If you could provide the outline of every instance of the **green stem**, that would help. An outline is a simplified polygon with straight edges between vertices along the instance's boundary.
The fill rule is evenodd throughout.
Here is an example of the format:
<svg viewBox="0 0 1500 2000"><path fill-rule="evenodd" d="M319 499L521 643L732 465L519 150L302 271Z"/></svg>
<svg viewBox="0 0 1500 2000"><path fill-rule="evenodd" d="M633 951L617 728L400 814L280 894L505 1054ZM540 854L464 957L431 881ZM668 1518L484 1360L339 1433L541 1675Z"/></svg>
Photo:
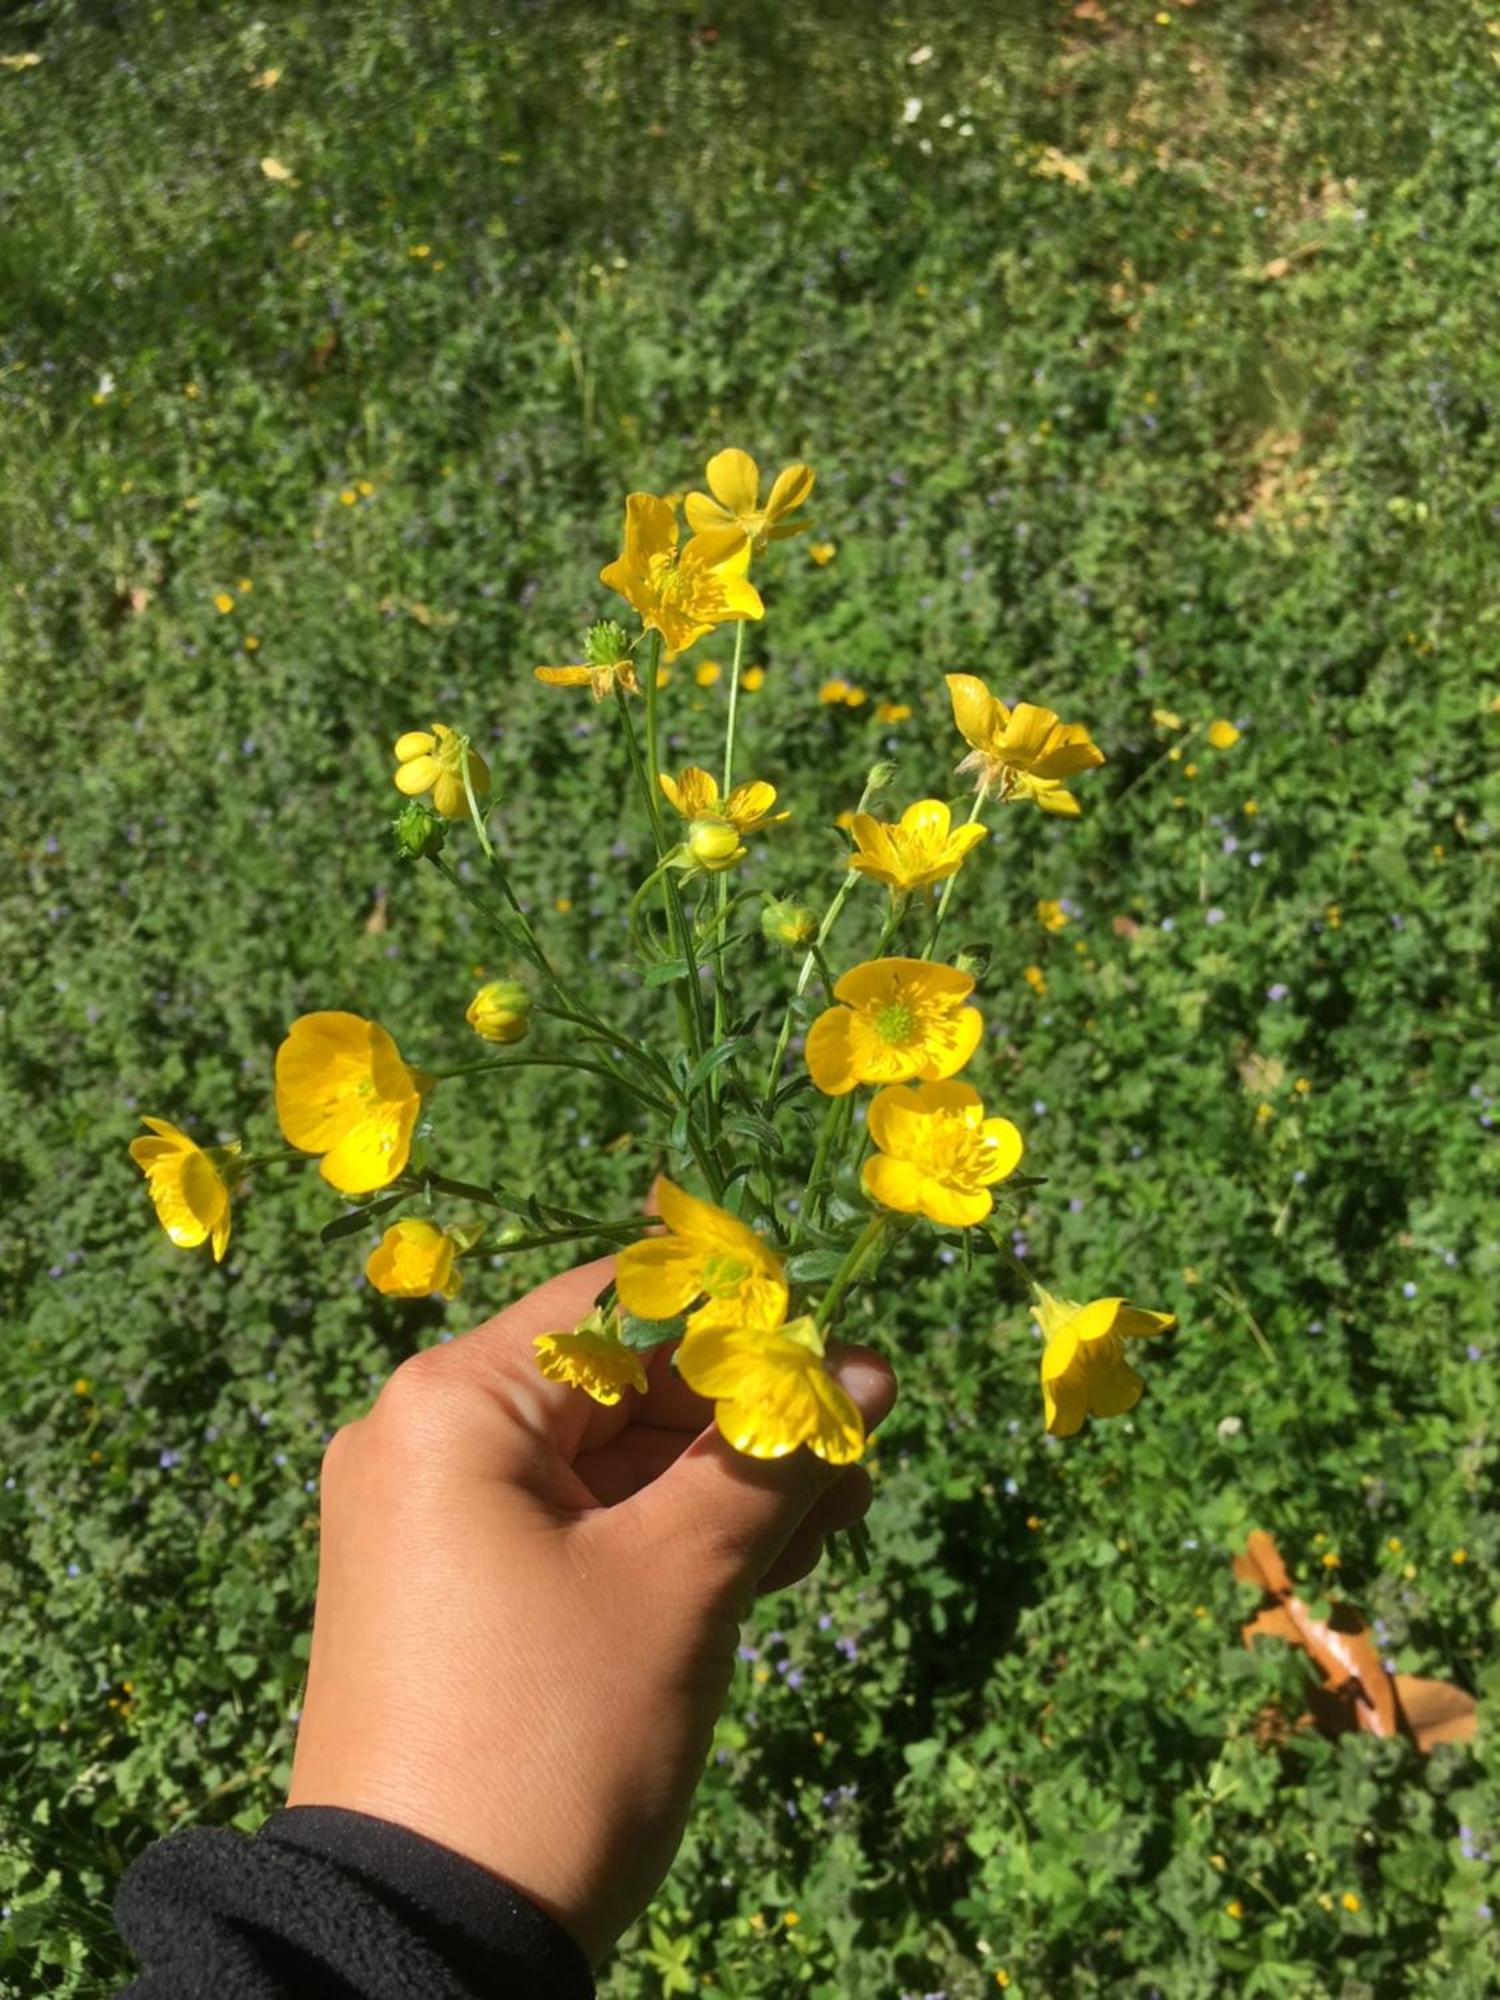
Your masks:
<svg viewBox="0 0 1500 2000"><path fill-rule="evenodd" d="M865 1265L880 1249L890 1226L890 1217L883 1211L870 1216L829 1285L814 1313L815 1323L821 1332L828 1327L844 1298Z"/></svg>
<svg viewBox="0 0 1500 2000"><path fill-rule="evenodd" d="M715 1046L724 1039L726 1014L726 989L722 945L729 895L729 870L724 870L718 875L716 886L717 947L714 956L713 1042ZM732 789L736 738L738 702L746 622L736 623L726 726L721 797L727 800ZM711 1080L710 1091L716 1105L720 1100L723 1078L720 1071Z"/></svg>
<svg viewBox="0 0 1500 2000"><path fill-rule="evenodd" d="M816 1208L821 1213L822 1204L821 1194L828 1158L841 1131L845 1117L852 1104L852 1095L830 1099L819 1136L812 1165L804 1192L802 1209L793 1234L793 1246L798 1243Z"/></svg>
<svg viewBox="0 0 1500 2000"><path fill-rule="evenodd" d="M469 738L461 737L460 760L464 788L471 818L481 846L488 860L493 864L496 858L480 812L471 773L471 760Z"/></svg>
<svg viewBox="0 0 1500 2000"><path fill-rule="evenodd" d="M927 943L921 955L924 960L930 960L936 948L960 870L956 870L946 880L938 903L932 930ZM965 822L966 826L976 821L987 797L987 789L982 782L975 794L972 806Z"/></svg>
<svg viewBox="0 0 1500 2000"><path fill-rule="evenodd" d="M644 678L646 746L644 771L647 806L659 858L666 850L660 778L661 766L659 748L659 675L663 642L659 633L652 632Z"/></svg>
<svg viewBox="0 0 1500 2000"><path fill-rule="evenodd" d="M624 1073L605 1064L574 1056L553 1056L535 1055L489 1059L440 1071L427 1072L437 1082L512 1069L536 1067L572 1069L598 1075L624 1088L661 1115L670 1115L672 1108L669 1102L646 1089L638 1082Z"/></svg>

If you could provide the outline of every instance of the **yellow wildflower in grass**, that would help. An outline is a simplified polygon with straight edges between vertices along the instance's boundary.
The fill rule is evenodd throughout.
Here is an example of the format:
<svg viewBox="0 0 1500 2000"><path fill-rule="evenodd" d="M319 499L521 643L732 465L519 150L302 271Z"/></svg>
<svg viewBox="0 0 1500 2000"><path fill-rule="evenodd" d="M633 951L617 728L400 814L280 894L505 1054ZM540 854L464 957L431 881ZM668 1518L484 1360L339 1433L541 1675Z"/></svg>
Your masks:
<svg viewBox="0 0 1500 2000"><path fill-rule="evenodd" d="M530 1022L531 996L526 987L513 980L489 981L478 989L466 1010L465 1019L479 1037L492 1043L504 1045L519 1042L527 1034Z"/></svg>
<svg viewBox="0 0 1500 2000"><path fill-rule="evenodd" d="M406 1217L387 1228L379 1244L372 1250L365 1266L365 1275L373 1287L388 1297L415 1299L437 1294L451 1300L459 1290L463 1279L456 1262L458 1244L448 1232L429 1220Z"/></svg>
<svg viewBox="0 0 1500 2000"><path fill-rule="evenodd" d="M1033 963L1026 966L1023 970L1023 977L1027 984L1038 997L1044 997L1048 989L1048 984L1045 973L1041 967Z"/></svg>
<svg viewBox="0 0 1500 2000"><path fill-rule="evenodd" d="M1226 750L1233 747L1240 739L1241 732L1234 723L1226 719L1216 719L1210 725L1207 732L1207 742L1216 750Z"/></svg>
<svg viewBox="0 0 1500 2000"><path fill-rule="evenodd" d="M214 595L213 602L216 610L222 615L227 615L235 609L235 598L228 592L220 591Z"/></svg>
<svg viewBox="0 0 1500 2000"><path fill-rule="evenodd" d="M594 1401L607 1406L618 1404L626 1387L645 1395L649 1385L641 1355L624 1344L611 1317L596 1308L572 1331L536 1335L534 1342L537 1368L547 1379L584 1390Z"/></svg>
<svg viewBox="0 0 1500 2000"><path fill-rule="evenodd" d="M822 1334L809 1315L782 1324L780 1311L770 1324L748 1322L713 1305L697 1315L675 1356L677 1372L692 1391L713 1400L716 1429L736 1451L760 1460L779 1459L805 1445L826 1464L841 1466L857 1461L865 1446L865 1430L859 1410L823 1367L825 1348Z"/></svg>
<svg viewBox="0 0 1500 2000"><path fill-rule="evenodd" d="M758 692L765 682L766 671L762 666L752 665L744 670L741 677L741 687L744 692Z"/></svg>
<svg viewBox="0 0 1500 2000"><path fill-rule="evenodd" d="M883 699L877 705L873 713L877 721L887 724L898 724L910 718L912 713L910 705Z"/></svg>
<svg viewBox="0 0 1500 2000"><path fill-rule="evenodd" d="M972 1056L984 1030L979 1010L966 1004L974 988L974 978L956 968L898 956L864 963L845 972L834 985L835 1004L818 1016L809 1030L804 1054L815 1086L826 1095L844 1095L860 1083L889 1084L915 1079L936 1081L954 1076Z"/></svg>
<svg viewBox="0 0 1500 2000"><path fill-rule="evenodd" d="M865 813L856 813L849 827L858 850L849 856L848 867L887 885L896 894L930 886L955 874L974 847L987 836L988 828L972 821L953 830L948 804L929 798L907 807L896 824L882 822Z"/></svg>
<svg viewBox="0 0 1500 2000"><path fill-rule="evenodd" d="M152 1136L135 1138L129 1145L130 1156L145 1174L159 1223L175 1246L190 1249L210 1241L215 1262L222 1261L231 1231L231 1184L223 1169L240 1150L237 1142L211 1151L200 1148L190 1137L168 1121L148 1117L143 1120Z"/></svg>
<svg viewBox="0 0 1500 2000"><path fill-rule="evenodd" d="M747 852L738 832L727 820L713 818L695 820L691 823L685 845L686 859L680 864L691 870L692 866L710 873L722 873L742 860Z"/></svg>
<svg viewBox="0 0 1500 2000"><path fill-rule="evenodd" d="M843 705L855 708L864 705L868 698L866 691L841 676L835 676L822 683L817 692L817 699L821 705Z"/></svg>
<svg viewBox="0 0 1500 2000"><path fill-rule="evenodd" d="M265 156L259 161L260 169L265 177L273 182L282 183L290 181L292 177L291 169L274 156Z"/></svg>
<svg viewBox="0 0 1500 2000"><path fill-rule="evenodd" d="M1017 1128L1005 1118L987 1117L979 1093L969 1084L954 1080L895 1086L879 1091L869 1106L869 1134L878 1151L864 1162L861 1180L867 1194L883 1206L903 1213L920 1214L941 1226L968 1227L983 1221L993 1210L991 1187L1013 1173L1023 1153L1023 1141Z"/></svg>
<svg viewBox="0 0 1500 2000"><path fill-rule="evenodd" d="M321 1156L320 1174L331 1186L346 1194L369 1193L394 1181L405 1168L424 1093L433 1080L404 1063L392 1036L377 1024L346 1012L328 1011L304 1015L293 1023L275 1059L275 1100L281 1130L291 1146Z"/></svg>
<svg viewBox="0 0 1500 2000"><path fill-rule="evenodd" d="M469 814L464 778L464 739L441 723L433 723L431 731L406 731L393 745L398 767L393 778L398 789L409 798L431 791L433 805L445 818L460 819ZM469 776L476 798L483 798L490 789L491 779L487 762L472 748L467 751Z"/></svg>
<svg viewBox="0 0 1500 2000"><path fill-rule="evenodd" d="M777 825L789 817L787 810L772 816L771 809L777 797L775 788L765 781L752 781L736 786L726 798L721 798L716 780L700 767L688 766L674 779L665 772L659 774L660 788L678 815L686 821L715 819L727 822L742 836L768 823Z"/></svg>
<svg viewBox="0 0 1500 2000"><path fill-rule="evenodd" d="M813 562L820 567L826 566L835 559L837 552L837 545L832 542L823 541L809 543L808 552Z"/></svg>
<svg viewBox="0 0 1500 2000"><path fill-rule="evenodd" d="M807 465L797 462L778 473L764 507L759 504L760 472L755 460L742 450L730 448L718 452L706 466L706 479L712 496L696 491L688 494L683 505L687 521L696 534L733 533L755 554L763 553L771 542L804 533L807 523L789 523L785 517L804 505L814 486L815 474Z"/></svg>
<svg viewBox="0 0 1500 2000"><path fill-rule="evenodd" d="M1036 906L1036 913L1039 923L1049 932L1056 933L1067 925L1069 918L1060 901L1053 899L1038 899Z"/></svg>
<svg viewBox="0 0 1500 2000"><path fill-rule="evenodd" d="M1344 1910L1350 1914L1357 1913L1362 1907L1362 1900L1356 1892L1348 1891L1343 1894L1340 1900Z"/></svg>
<svg viewBox="0 0 1500 2000"><path fill-rule="evenodd" d="M689 1330L713 1318L722 1323L728 1314L744 1325L776 1326L784 1313L789 1294L779 1259L745 1223L663 1179L658 1184L659 1215L670 1233L645 1239L623 1249L617 1257L616 1282L619 1302L627 1312L647 1320L669 1320L702 1298L705 1302L688 1318Z"/></svg>
<svg viewBox="0 0 1500 2000"><path fill-rule="evenodd" d="M617 684L627 693L640 693L640 686L633 661L627 657L615 661L534 668L534 677L544 684L563 687L590 686L594 702L603 702ZM666 677L664 669L659 676L659 682L664 685Z"/></svg>
<svg viewBox="0 0 1500 2000"><path fill-rule="evenodd" d="M719 663L705 660L698 663L694 669L695 684L700 688L707 688L716 684L722 678L722 668Z"/></svg>
<svg viewBox="0 0 1500 2000"><path fill-rule="evenodd" d="M674 511L666 500L644 492L628 495L621 555L599 573L602 582L625 598L641 617L647 629L660 633L670 660L720 624L761 618L764 604L746 576L752 546L738 529L694 536L679 549L679 530Z"/></svg>
<svg viewBox="0 0 1500 2000"><path fill-rule="evenodd" d="M1037 1303L1032 1310L1046 1340L1040 1368L1047 1431L1058 1437L1073 1435L1080 1429L1086 1415L1103 1418L1127 1413L1140 1400L1145 1382L1124 1359L1124 1340L1154 1336L1175 1326L1175 1316L1139 1309L1120 1297L1100 1299L1084 1305L1055 1297L1037 1286Z"/></svg>
<svg viewBox="0 0 1500 2000"><path fill-rule="evenodd" d="M981 784L1002 798L1028 799L1046 812L1077 817L1082 809L1063 783L1067 778L1104 763L1105 759L1083 724L1063 724L1053 710L1022 702L1012 710L992 696L981 679L965 674L946 675L956 723L972 750L957 769L978 772Z"/></svg>

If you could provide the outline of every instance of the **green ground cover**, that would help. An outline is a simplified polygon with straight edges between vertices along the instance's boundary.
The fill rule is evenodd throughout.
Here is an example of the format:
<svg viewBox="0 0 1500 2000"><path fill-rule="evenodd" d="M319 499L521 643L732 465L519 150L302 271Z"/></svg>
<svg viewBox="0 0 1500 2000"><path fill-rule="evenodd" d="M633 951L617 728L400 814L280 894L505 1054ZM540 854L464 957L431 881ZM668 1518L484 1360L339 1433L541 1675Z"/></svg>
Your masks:
<svg viewBox="0 0 1500 2000"><path fill-rule="evenodd" d="M124 1150L143 1113L268 1139L271 1053L299 1011L352 1006L456 1063L477 966L508 972L441 885L392 857L390 740L438 715L472 728L495 768L498 832L555 951L628 1030L664 1003L620 981L625 901L644 855L606 710L531 682L532 665L576 658L629 487L681 491L722 443L815 464L820 567L797 542L771 559L743 757L796 811L750 878L822 901L842 866L832 819L886 755L903 799L958 787L943 672L963 669L1085 720L1109 756L1075 824L1008 816L958 926L993 949L976 1081L1023 1126L1042 1187L1016 1225L1042 1277L1084 1297L1119 1289L1181 1317L1133 1417L1049 1444L1019 1286L912 1247L856 1330L896 1355L904 1394L879 1446L872 1574L840 1569L763 1606L678 1868L604 1981L607 1994L910 1995L1486 1995L1500 1983L1490 1856L1500 1831L1492 1738L1422 1759L1401 1743L1275 1735L1302 1697L1291 1657L1238 1644L1252 1598L1228 1568L1249 1527L1271 1528L1311 1593L1330 1579L1371 1614L1391 1658L1497 1701L1495 870L1500 408L1492 274L1500 237L1500 36L1469 5L939 5L895 19L780 0L752 9L506 5L174 5L20 5L0 23L0 641L6 770L0 1288L0 1992L102 1995L126 1974L107 1904L123 1865L170 1824L256 1824L283 1794L306 1651L321 1444L404 1356L546 1273L542 1259L492 1260L453 1306L388 1304L356 1284L366 1239L320 1248L330 1200L311 1178L245 1203L223 1268L167 1247ZM624 1107L541 1071L443 1108L443 1159L617 1214L653 1171ZM724 693L690 670L677 671L669 725L681 760L714 761ZM860 708L815 699L835 674L868 691Z"/></svg>

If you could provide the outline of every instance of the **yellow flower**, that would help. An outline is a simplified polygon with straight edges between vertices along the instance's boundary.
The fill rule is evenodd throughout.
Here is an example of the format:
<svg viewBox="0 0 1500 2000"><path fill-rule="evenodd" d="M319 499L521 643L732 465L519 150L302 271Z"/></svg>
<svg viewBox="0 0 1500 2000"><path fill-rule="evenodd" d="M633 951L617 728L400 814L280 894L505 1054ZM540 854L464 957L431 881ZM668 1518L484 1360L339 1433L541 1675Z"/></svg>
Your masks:
<svg viewBox="0 0 1500 2000"><path fill-rule="evenodd" d="M790 524L784 518L805 503L814 487L815 473L803 463L792 464L777 475L764 508L759 505L760 472L755 460L742 450L731 448L720 451L709 462L705 474L712 497L697 491L688 494L683 507L690 527L699 535L731 531L758 555L773 541L803 533L807 524Z"/></svg>
<svg viewBox="0 0 1500 2000"><path fill-rule="evenodd" d="M352 507L357 504L358 496L353 487L346 487L340 491L338 498L341 504L347 507Z"/></svg>
<svg viewBox="0 0 1500 2000"><path fill-rule="evenodd" d="M1362 1907L1361 1898L1355 1893L1351 1891L1344 1893L1340 1900L1345 1911L1349 1913L1357 1913Z"/></svg>
<svg viewBox="0 0 1500 2000"><path fill-rule="evenodd" d="M740 1324L767 1327L780 1323L789 1295L779 1259L746 1224L663 1179L658 1184L660 1215L670 1233L631 1244L619 1253L616 1269L617 1297L626 1311L643 1319L670 1320L702 1297L705 1301L688 1319L688 1328L732 1314Z"/></svg>
<svg viewBox="0 0 1500 2000"><path fill-rule="evenodd" d="M1046 975L1041 967L1033 963L1026 966L1023 970L1023 978L1038 997L1044 996L1048 989Z"/></svg>
<svg viewBox="0 0 1500 2000"><path fill-rule="evenodd" d="M874 714L876 721L888 724L898 724L910 718L912 710L908 704L883 700L875 707Z"/></svg>
<svg viewBox="0 0 1500 2000"><path fill-rule="evenodd" d="M407 1218L390 1225L366 1262L365 1274L371 1284L384 1295L401 1298L422 1298L437 1293L451 1300L460 1289L462 1278L456 1264L457 1243L449 1233L427 1219Z"/></svg>
<svg viewBox="0 0 1500 2000"><path fill-rule="evenodd" d="M273 156L265 156L260 161L260 169L266 178L279 183L285 183L292 178L291 170L278 159Z"/></svg>
<svg viewBox="0 0 1500 2000"><path fill-rule="evenodd" d="M818 689L817 698L822 705L844 705L852 707L862 706L868 699L867 692L837 675L822 683Z"/></svg>
<svg viewBox="0 0 1500 2000"><path fill-rule="evenodd" d="M1225 1906L1225 1913L1232 1919L1238 1921L1244 1917L1244 1905L1237 1899L1231 1899Z"/></svg>
<svg viewBox="0 0 1500 2000"><path fill-rule="evenodd" d="M687 766L675 780L665 772L659 774L660 787L679 817L687 821L720 820L728 823L740 836L756 830L768 822L774 824L787 820L789 813L770 814L777 795L774 787L763 781L752 781L736 786L726 798L721 798L715 779L701 767Z"/></svg>
<svg viewBox="0 0 1500 2000"><path fill-rule="evenodd" d="M405 732L396 742L393 750L399 764L393 778L397 788L410 798L431 791L433 805L445 818L458 819L468 816L468 806L464 778L465 743L461 737L441 723L433 723L431 732L417 730ZM469 775L476 798L482 798L490 789L490 773L486 761L475 751L467 749Z"/></svg>
<svg viewBox="0 0 1500 2000"><path fill-rule="evenodd" d="M535 678L544 684L564 687L589 686L596 703L605 700L617 684L627 693L640 693L640 686L633 661L626 657L615 661L554 667L538 667L533 670Z"/></svg>
<svg viewBox="0 0 1500 2000"><path fill-rule="evenodd" d="M1176 1325L1175 1316L1139 1309L1120 1297L1100 1299L1085 1306L1057 1298L1037 1286L1037 1303L1032 1309L1047 1343L1040 1363L1047 1431L1056 1436L1071 1436L1080 1429L1086 1415L1105 1417L1127 1413L1139 1401L1145 1383L1123 1358L1125 1339L1158 1335Z"/></svg>
<svg viewBox="0 0 1500 2000"><path fill-rule="evenodd" d="M746 692L757 692L765 684L766 670L758 665L753 665L745 669L741 677L741 689Z"/></svg>
<svg viewBox="0 0 1500 2000"><path fill-rule="evenodd" d="M157 1218L174 1246L192 1249L210 1240L215 1262L222 1261L231 1231L231 1183L223 1169L239 1151L238 1142L206 1152L171 1122L147 1117L143 1121L153 1136L135 1138L129 1145L130 1156L145 1174Z"/></svg>
<svg viewBox="0 0 1500 2000"><path fill-rule="evenodd" d="M1207 732L1207 740L1215 750L1226 750L1233 747L1240 739L1241 731L1228 719L1216 719L1210 725Z"/></svg>
<svg viewBox="0 0 1500 2000"><path fill-rule="evenodd" d="M861 1177L866 1193L883 1206L903 1213L920 1214L941 1225L966 1228L984 1220L994 1208L989 1188L1015 1172L1024 1148L1019 1130L1007 1119L986 1116L980 1094L969 1084L954 1080L894 1086L877 1092L869 1107L869 1134L878 1151L865 1161Z"/></svg>
<svg viewBox="0 0 1500 2000"><path fill-rule="evenodd" d="M321 1156L320 1173L331 1186L347 1194L367 1193L390 1184L405 1169L423 1095L433 1080L403 1062L393 1038L379 1025L343 1011L306 1014L293 1023L275 1058L275 1098L281 1130L291 1146Z"/></svg>
<svg viewBox="0 0 1500 2000"><path fill-rule="evenodd" d="M814 563L820 567L826 566L833 561L837 553L837 545L831 542L815 542L808 545L808 552Z"/></svg>
<svg viewBox="0 0 1500 2000"><path fill-rule="evenodd" d="M1069 920L1067 912L1063 908L1060 901L1051 899L1039 899L1036 905L1037 919L1046 930L1055 933L1065 927Z"/></svg>
<svg viewBox="0 0 1500 2000"><path fill-rule="evenodd" d="M674 511L666 500L644 492L628 495L621 556L601 570L601 581L624 597L639 614L647 629L659 632L671 660L719 624L761 618L763 603L746 576L751 546L737 527L719 533L695 535L679 550L679 530Z"/></svg>
<svg viewBox="0 0 1500 2000"><path fill-rule="evenodd" d="M892 1084L914 1078L933 1082L955 1075L973 1055L984 1029L978 1009L965 1004L974 990L974 978L948 966L900 957L862 963L843 974L833 987L836 1004L817 1017L808 1033L805 1054L814 1085L826 1095L844 1095L860 1083Z"/></svg>
<svg viewBox="0 0 1500 2000"><path fill-rule="evenodd" d="M822 1366L825 1350L823 1336L809 1315L787 1323L751 1324L713 1304L696 1317L675 1355L676 1370L691 1390L714 1401L715 1426L734 1449L756 1459L780 1459L804 1445L829 1465L846 1465L859 1459L865 1444L864 1424L858 1409Z"/></svg>
<svg viewBox="0 0 1500 2000"><path fill-rule="evenodd" d="M624 1344L606 1313L595 1309L573 1331L538 1335L534 1341L537 1367L545 1378L582 1389L596 1402L608 1406L618 1404L626 1387L645 1395L649 1386L641 1355Z"/></svg>
<svg viewBox="0 0 1500 2000"><path fill-rule="evenodd" d="M685 846L685 858L679 850L679 864L691 872L693 866L710 873L721 873L743 859L747 851L736 829L725 820L709 818L692 821Z"/></svg>
<svg viewBox="0 0 1500 2000"><path fill-rule="evenodd" d="M222 591L215 594L213 601L216 610L222 615L227 615L235 609L235 599L231 594Z"/></svg>
<svg viewBox="0 0 1500 2000"><path fill-rule="evenodd" d="M1001 799L1027 798L1046 812L1077 817L1081 809L1062 781L1106 761L1083 724L1063 724L1052 710L1020 702L1013 711L992 696L983 682L971 674L946 675L957 726L972 750L957 768L977 771L986 790L995 790Z"/></svg>
<svg viewBox="0 0 1500 2000"><path fill-rule="evenodd" d="M476 992L466 1011L465 1020L480 1037L495 1044L513 1044L523 1039L529 1030L531 997L526 987L515 981L501 980L486 983Z"/></svg>
<svg viewBox="0 0 1500 2000"><path fill-rule="evenodd" d="M950 808L943 802L928 798L905 809L898 824L883 823L864 813L856 813L849 827L858 850L848 858L849 868L884 883L895 893L930 886L955 874L970 851L987 836L987 827L971 822L952 830Z"/></svg>

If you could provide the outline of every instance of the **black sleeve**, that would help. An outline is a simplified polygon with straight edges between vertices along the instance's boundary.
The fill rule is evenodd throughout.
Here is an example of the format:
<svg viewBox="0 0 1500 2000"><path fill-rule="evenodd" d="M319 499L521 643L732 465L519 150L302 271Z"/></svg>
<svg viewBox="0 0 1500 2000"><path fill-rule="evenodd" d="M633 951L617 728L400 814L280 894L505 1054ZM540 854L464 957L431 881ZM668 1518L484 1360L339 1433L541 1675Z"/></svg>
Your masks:
<svg viewBox="0 0 1500 2000"><path fill-rule="evenodd" d="M253 1837L229 1830L192 1829L169 1836L140 1855L120 1881L115 1908L118 1929L144 1969L119 2000L593 2000L594 1983L584 1955L572 1938L507 1883L447 1848L384 1820L337 1808L297 1807L277 1811Z"/></svg>

